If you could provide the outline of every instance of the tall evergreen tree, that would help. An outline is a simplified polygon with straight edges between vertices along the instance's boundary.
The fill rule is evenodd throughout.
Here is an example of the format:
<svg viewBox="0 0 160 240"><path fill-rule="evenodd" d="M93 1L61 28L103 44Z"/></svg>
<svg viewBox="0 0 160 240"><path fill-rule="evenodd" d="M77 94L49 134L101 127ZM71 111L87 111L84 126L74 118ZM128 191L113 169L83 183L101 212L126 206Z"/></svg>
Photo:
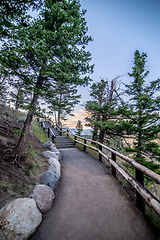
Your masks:
<svg viewBox="0 0 160 240"><path fill-rule="evenodd" d="M106 86L108 83L108 81L104 81L102 78L101 81L97 83L94 83L91 87L90 96L91 96L93 100L89 101L86 102L85 107L85 108L89 114L89 117L86 117L87 122L88 122L87 126L89 126L93 128L93 133L92 140L97 140L98 136L98 131L99 127L98 123L102 118L102 108L104 104L106 101Z"/></svg>
<svg viewBox="0 0 160 240"><path fill-rule="evenodd" d="M118 82L119 76L114 79L110 81L109 80L105 81L102 78L101 81L97 83L94 83L91 87L91 91L90 95L91 95L93 100L86 102L86 107L85 105L86 110L90 113L90 116L85 119L90 123L86 125L93 127L92 128L94 129L93 134L93 140L97 139L98 130L99 128L99 132L98 141L102 143L103 143L105 135L105 134L111 137L116 135L114 131L114 127L116 123L115 118L116 120L116 109L118 105L119 97L117 93L118 89Z"/></svg>
<svg viewBox="0 0 160 240"><path fill-rule="evenodd" d="M80 136L82 131L83 131L83 126L80 120L79 119L76 125L76 129L77 129L76 133L79 137Z"/></svg>
<svg viewBox="0 0 160 240"><path fill-rule="evenodd" d="M60 81L56 81L52 88L49 90L47 96L49 97L48 102L48 106L51 111L51 113L53 112L57 112L57 118L56 120L61 127L61 120L67 120L67 115L73 116L72 111L74 110L74 106L79 103L79 98L82 96L78 95L77 96L77 92L76 85L65 83L63 83L63 81L58 80Z"/></svg>
<svg viewBox="0 0 160 240"><path fill-rule="evenodd" d="M23 133L20 138L15 152L19 154L25 141L27 132L29 131L30 125L37 106L38 98L46 99L46 95L48 91L57 80L63 78L64 82L77 85L86 85L90 80L89 74L93 72L93 67L90 63L91 58L91 54L85 50L86 45L92 40L90 36L87 35L87 28L85 18L85 11L80 11L80 2L75 0L71 1L64 0L62 1L50 1L48 0L44 9L42 9L40 18L30 23L27 27L21 26L13 32L13 38L10 38L2 47L0 58L0 61L5 71L7 70L10 77L18 76L21 79L26 90L32 92L32 99L28 107L29 110L27 116L25 124L24 123Z"/></svg>
<svg viewBox="0 0 160 240"><path fill-rule="evenodd" d="M160 126L159 122L160 118L159 111L160 113L160 98L158 93L160 89L160 79L147 83L146 78L150 72L145 67L147 55L145 53L139 54L141 53L137 50L134 55L134 64L132 73L129 73L129 76L134 78L131 84L126 85L126 89L125 91L129 98L128 102L124 103L120 110L121 115L125 120L121 126L123 125L125 134L131 135L135 137L135 139L132 146L125 148L128 152L133 154L133 158L147 167L160 173L159 168L160 164L156 164L156 161L160 161L160 148L156 141L159 132Z"/></svg>

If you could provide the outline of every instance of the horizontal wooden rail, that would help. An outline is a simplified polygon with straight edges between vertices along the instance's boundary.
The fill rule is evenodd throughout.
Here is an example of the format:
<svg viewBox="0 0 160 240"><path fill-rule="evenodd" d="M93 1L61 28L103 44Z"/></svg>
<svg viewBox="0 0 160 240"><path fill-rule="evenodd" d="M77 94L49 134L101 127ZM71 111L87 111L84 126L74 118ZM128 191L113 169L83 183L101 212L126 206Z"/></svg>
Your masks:
<svg viewBox="0 0 160 240"><path fill-rule="evenodd" d="M160 175L147 168L134 160L131 159L125 156L106 146L98 142L88 139L75 135L69 130L68 129L68 134L72 140L86 147L98 152L102 156L108 161L109 161L112 166L113 167L124 177L145 200L154 210L159 216L160 214L160 201L157 199L143 186L134 178L121 167L112 159L110 158L99 149L95 147L88 145L87 142L93 143L98 145L101 146L101 150L103 148L109 151L122 159L126 161L132 165L136 168L142 171L148 176L157 182L160 183ZM79 138L86 141L84 142L86 143L81 142L74 138L74 137Z"/></svg>
<svg viewBox="0 0 160 240"><path fill-rule="evenodd" d="M147 168L141 164L132 159L129 158L108 147L98 142L88 139L72 134L73 136L77 136L79 138L95 144L97 144L101 146L112 153L113 153L117 156L129 163L141 171L145 172L143 173L145 174L151 178L158 183L160 183L160 175L151 170ZM94 147L92 147L88 145L85 145L88 147L96 151L98 151L100 150ZM83 143L79 141L80 142L76 141L79 143L83 145L85 144ZM71 132L70 130L69 132Z"/></svg>

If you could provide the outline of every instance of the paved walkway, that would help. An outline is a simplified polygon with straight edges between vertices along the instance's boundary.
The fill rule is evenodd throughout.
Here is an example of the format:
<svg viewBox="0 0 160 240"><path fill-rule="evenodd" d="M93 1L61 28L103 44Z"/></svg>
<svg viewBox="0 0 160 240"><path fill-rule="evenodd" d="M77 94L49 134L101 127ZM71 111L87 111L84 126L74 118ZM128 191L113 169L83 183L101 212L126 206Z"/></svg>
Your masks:
<svg viewBox="0 0 160 240"><path fill-rule="evenodd" d="M51 210L44 214L42 223L34 235L29 240L151 240L155 238L151 229L140 212L129 197L117 183L105 168L96 160L90 156L75 148L76 149L61 149L62 158L61 162L62 166L62 177L56 192L56 198L52 206Z"/></svg>

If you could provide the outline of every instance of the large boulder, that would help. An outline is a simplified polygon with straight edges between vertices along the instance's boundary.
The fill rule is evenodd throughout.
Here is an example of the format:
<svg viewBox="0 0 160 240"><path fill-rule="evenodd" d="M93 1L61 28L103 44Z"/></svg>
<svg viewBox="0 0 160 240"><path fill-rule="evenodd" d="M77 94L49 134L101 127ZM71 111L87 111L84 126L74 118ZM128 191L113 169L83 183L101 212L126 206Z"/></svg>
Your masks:
<svg viewBox="0 0 160 240"><path fill-rule="evenodd" d="M48 170L49 170L54 173L58 176L59 176L60 179L61 173L60 172L61 166L58 160L54 158L49 158L50 165Z"/></svg>
<svg viewBox="0 0 160 240"><path fill-rule="evenodd" d="M43 148L48 149L52 148L50 147L55 147L55 143L54 145L51 141L49 141L43 144Z"/></svg>
<svg viewBox="0 0 160 240"><path fill-rule="evenodd" d="M56 147L52 147L51 146L50 151L55 153L58 157L58 160L62 159L61 158L61 154L57 149Z"/></svg>
<svg viewBox="0 0 160 240"><path fill-rule="evenodd" d="M37 206L41 213L47 212L51 207L54 199L55 197L53 190L49 187L45 185L41 184L37 185L36 185L33 190L32 194L29 196L35 200Z"/></svg>
<svg viewBox="0 0 160 240"><path fill-rule="evenodd" d="M58 160L58 155L53 152L49 151L44 151L46 152L42 152L42 155L46 158L51 158L52 157Z"/></svg>
<svg viewBox="0 0 160 240"><path fill-rule="evenodd" d="M0 211L0 230L1 228L0 235L0 239L3 240L23 240L28 239L29 236L34 233L37 227L38 227L42 220L42 215L39 211L34 200L29 198L20 198L15 200L3 207Z"/></svg>
<svg viewBox="0 0 160 240"><path fill-rule="evenodd" d="M57 186L58 184L58 180L59 182L60 177L53 172L49 170L46 171L42 174L40 178L41 178L42 183L46 185L52 189L54 190Z"/></svg>
<svg viewBox="0 0 160 240"><path fill-rule="evenodd" d="M55 152L59 152L57 148L54 146L53 145L50 149L50 151Z"/></svg>

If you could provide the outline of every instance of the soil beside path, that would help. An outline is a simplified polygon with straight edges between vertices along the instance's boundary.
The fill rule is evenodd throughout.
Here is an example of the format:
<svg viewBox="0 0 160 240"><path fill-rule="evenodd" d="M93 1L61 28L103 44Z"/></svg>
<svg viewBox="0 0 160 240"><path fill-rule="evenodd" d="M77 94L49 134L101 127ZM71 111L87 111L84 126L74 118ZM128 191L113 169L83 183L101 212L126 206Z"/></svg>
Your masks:
<svg viewBox="0 0 160 240"><path fill-rule="evenodd" d="M150 240L155 239L151 228L145 220L143 216L129 197L117 183L106 169L96 160L89 155L84 153L76 148L74 149L61 149L62 158L61 162L62 166L62 176L58 187L56 191L56 198L50 210L44 214L42 223L34 235L30 237L30 240Z"/></svg>

